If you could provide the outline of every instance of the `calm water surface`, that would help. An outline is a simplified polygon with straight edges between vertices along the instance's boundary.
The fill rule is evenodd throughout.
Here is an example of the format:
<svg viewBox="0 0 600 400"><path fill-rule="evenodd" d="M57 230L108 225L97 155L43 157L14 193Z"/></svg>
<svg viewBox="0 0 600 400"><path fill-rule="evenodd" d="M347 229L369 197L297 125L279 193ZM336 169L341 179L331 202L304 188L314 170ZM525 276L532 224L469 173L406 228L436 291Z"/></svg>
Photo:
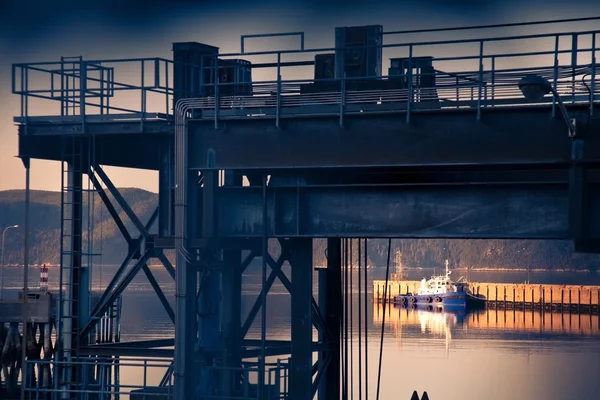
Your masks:
<svg viewBox="0 0 600 400"><path fill-rule="evenodd" d="M565 399L598 399L600 391L600 320L598 316L494 310L486 310L470 314L405 309L388 306L384 316L383 305L372 305L369 294L367 308L367 346L364 346L364 325L362 330L361 358L368 360L368 398L375 399L381 328L384 332L380 399L386 400L409 399L413 390L427 391L431 400L527 399L532 400ZM140 274L124 294L122 341L173 337L173 326L144 276ZM287 338L290 331L290 299L282 285L275 285L268 299L269 340ZM531 281L537 283L598 284L598 275L581 274L531 273ZM354 399L358 399L358 298L355 294L352 304L353 318L352 353L355 392ZM247 313L256 297L260 283L260 274L255 270L244 277L243 314ZM6 268L5 273L5 297L16 296L17 287L22 287L22 269ZM505 282L523 282L524 273L510 275L487 272L475 277L471 271L470 280ZM153 271L167 295L173 300L175 285L163 268L152 267ZM105 287L116 267L99 267L94 270L94 288ZM137 370L121 371L122 381L141 382L141 375ZM148 372L148 382L155 385L162 376L162 369ZM52 269L50 273L50 289L56 290L59 271ZM250 330L249 336L259 338L260 318ZM31 281L38 281L38 270L30 269ZM418 279L432 273L419 271L410 279ZM364 298L360 304L364 311ZM365 383L362 388L364 400Z"/></svg>

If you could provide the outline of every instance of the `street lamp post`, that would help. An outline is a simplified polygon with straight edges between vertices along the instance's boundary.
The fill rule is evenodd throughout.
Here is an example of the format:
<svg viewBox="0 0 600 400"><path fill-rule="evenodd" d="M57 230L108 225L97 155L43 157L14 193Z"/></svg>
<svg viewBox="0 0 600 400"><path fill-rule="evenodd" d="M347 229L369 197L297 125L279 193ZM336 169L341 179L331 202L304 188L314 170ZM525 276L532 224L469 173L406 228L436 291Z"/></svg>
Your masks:
<svg viewBox="0 0 600 400"><path fill-rule="evenodd" d="M540 100L549 93L553 94L558 104L559 108L564 120L567 125L569 137L574 138L576 135L576 121L574 118L570 118L562 100L560 96L556 90L548 80L538 75L529 75L524 77L519 81L518 85L524 97L531 102L535 102Z"/></svg>
<svg viewBox="0 0 600 400"><path fill-rule="evenodd" d="M2 255L0 267L0 300L4 299L3 298L4 282L4 259L5 249L4 245L5 241L5 235L7 230L13 228L18 228L18 225L7 226L3 231L2 238Z"/></svg>
<svg viewBox="0 0 600 400"><path fill-rule="evenodd" d="M583 142L582 135L577 133L576 126L576 119L569 116L565 106L560 96L556 90L548 80L538 75L529 75L522 78L518 84L519 88L526 99L533 102L540 100L549 93L553 94L558 104L561 114L568 129L568 136L572 139L571 144L571 166L569 184L569 198L570 206L569 210L570 218L570 228L573 239L575 250L580 249L587 249L589 237L589 233L586 225L588 217L587 202L585 191L585 170L583 164ZM590 110L593 106L592 99L592 93L588 86L588 91L590 91Z"/></svg>

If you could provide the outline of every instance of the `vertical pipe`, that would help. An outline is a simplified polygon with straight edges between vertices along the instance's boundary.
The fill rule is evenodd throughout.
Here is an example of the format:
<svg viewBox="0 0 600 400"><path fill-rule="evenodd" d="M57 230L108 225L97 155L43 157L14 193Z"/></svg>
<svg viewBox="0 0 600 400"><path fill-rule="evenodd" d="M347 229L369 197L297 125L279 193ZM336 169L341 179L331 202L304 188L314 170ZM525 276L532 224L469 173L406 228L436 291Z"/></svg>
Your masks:
<svg viewBox="0 0 600 400"><path fill-rule="evenodd" d="M160 150L161 162L159 172L159 188L158 201L159 205L158 222L158 235L161 237L169 236L170 229L171 203L170 205L171 196L170 192L171 184L171 156L172 150L170 141L162 146Z"/></svg>

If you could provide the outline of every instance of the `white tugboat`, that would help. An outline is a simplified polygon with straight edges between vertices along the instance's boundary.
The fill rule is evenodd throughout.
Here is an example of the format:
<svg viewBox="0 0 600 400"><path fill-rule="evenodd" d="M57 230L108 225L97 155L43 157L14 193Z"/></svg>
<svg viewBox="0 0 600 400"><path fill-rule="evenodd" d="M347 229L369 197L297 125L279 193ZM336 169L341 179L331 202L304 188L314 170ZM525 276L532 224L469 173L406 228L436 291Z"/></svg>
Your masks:
<svg viewBox="0 0 600 400"><path fill-rule="evenodd" d="M479 307L485 305L485 297L481 295L477 295L472 293L467 282L462 278L455 282L450 277L452 271L449 270L449 264L447 259L445 262L445 274L431 277L429 280L423 279L417 293L400 294L395 299L395 303L405 305L409 304L416 305L428 305L442 307Z"/></svg>

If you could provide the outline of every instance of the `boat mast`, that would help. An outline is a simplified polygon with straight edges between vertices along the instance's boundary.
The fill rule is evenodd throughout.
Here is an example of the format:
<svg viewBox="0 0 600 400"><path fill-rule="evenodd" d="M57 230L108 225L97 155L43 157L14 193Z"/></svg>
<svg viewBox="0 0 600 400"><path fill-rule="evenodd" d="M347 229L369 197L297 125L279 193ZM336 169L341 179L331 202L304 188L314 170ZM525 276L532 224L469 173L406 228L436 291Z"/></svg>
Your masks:
<svg viewBox="0 0 600 400"><path fill-rule="evenodd" d="M447 258L445 261L445 268L446 276L448 276L449 272L449 262Z"/></svg>

